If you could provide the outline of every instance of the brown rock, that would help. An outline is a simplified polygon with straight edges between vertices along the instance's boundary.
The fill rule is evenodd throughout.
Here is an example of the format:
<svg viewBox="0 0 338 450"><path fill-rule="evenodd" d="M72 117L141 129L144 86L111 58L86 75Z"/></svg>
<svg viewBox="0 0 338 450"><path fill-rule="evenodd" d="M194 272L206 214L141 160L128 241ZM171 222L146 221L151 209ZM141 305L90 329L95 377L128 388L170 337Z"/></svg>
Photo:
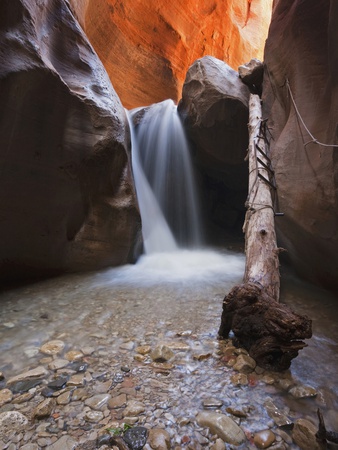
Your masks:
<svg viewBox="0 0 338 450"><path fill-rule="evenodd" d="M256 366L256 363L254 359L247 355L243 354L242 354L237 357L236 362L233 367L233 369L238 371L242 373L246 373L247 374L253 372Z"/></svg>
<svg viewBox="0 0 338 450"><path fill-rule="evenodd" d="M308 143L313 140L297 116L287 84L287 78L298 110L308 129L317 140L325 144L337 144L336 124L338 99L337 81L338 59L337 33L336 35L338 4L321 0L311 3L295 0L290 9L288 0L279 0L274 9L265 51L266 74L263 89L263 116L268 118L268 125L273 137L271 144L271 157L276 176L279 208L286 215L276 222L280 245L288 250L288 256L300 274L314 282L319 283L331 289L338 289L337 267L338 263L338 217L336 205L337 201L337 171L336 162L337 148L320 146L315 143Z"/></svg>
<svg viewBox="0 0 338 450"><path fill-rule="evenodd" d="M254 438L254 444L255 444L257 448L264 449L270 447L274 442L276 438L275 434L270 430L265 430L255 433Z"/></svg>
<svg viewBox="0 0 338 450"><path fill-rule="evenodd" d="M196 61L189 69L183 88L182 99L179 105L179 110L184 120L184 125L196 151L196 161L208 173L218 173L218 178L222 177L229 188L236 189L246 189L247 165L244 161L248 144L248 130L247 132L249 89L240 80L237 72L224 62L208 55Z"/></svg>
<svg viewBox="0 0 338 450"><path fill-rule="evenodd" d="M0 233L2 237L0 273L3 279L25 277L69 270L91 269L124 263L131 259L139 223L129 163L128 138L125 112L103 67L65 1L45 0L38 2L26 0L5 1L0 5L1 28L11 31L1 34L0 71L0 103L2 110L0 137L1 184L0 205L3 218L0 222Z"/></svg>
<svg viewBox="0 0 338 450"><path fill-rule="evenodd" d="M47 398L41 402L36 408L34 411L33 416L37 419L41 419L50 416L52 412L55 405L55 399L49 398Z"/></svg>
<svg viewBox="0 0 338 450"><path fill-rule="evenodd" d="M311 422L305 419L298 419L295 423L292 432L292 437L294 442L299 446L301 450L321 450L322 448L316 439L316 434L318 430L316 426Z"/></svg>
<svg viewBox="0 0 338 450"><path fill-rule="evenodd" d="M169 434L166 430L154 428L149 431L148 442L152 449L157 450L169 450L170 448L170 436Z"/></svg>
<svg viewBox="0 0 338 450"><path fill-rule="evenodd" d="M3 389L1 390L0 391L0 407L7 403L8 403L12 400L13 396L12 392L8 389Z"/></svg>
<svg viewBox="0 0 338 450"><path fill-rule="evenodd" d="M177 101L180 97L181 90L185 75L190 64L204 55L211 55L225 61L235 69L255 55L262 59L264 43L271 14L271 0L258 0L251 2L244 0L226 0L214 3L196 2L189 0L175 0L165 3L155 0L150 3L124 0L122 4L113 4L107 0L71 0L72 5L91 42L110 75L112 82L124 105L128 108L149 104L171 98Z"/></svg>

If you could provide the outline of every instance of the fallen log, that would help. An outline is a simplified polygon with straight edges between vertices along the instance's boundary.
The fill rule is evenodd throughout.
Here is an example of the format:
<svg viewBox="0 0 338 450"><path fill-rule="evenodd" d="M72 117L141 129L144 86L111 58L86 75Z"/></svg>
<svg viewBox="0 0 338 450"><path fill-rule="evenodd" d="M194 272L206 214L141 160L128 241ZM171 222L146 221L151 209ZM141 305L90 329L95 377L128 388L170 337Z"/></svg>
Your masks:
<svg viewBox="0 0 338 450"><path fill-rule="evenodd" d="M286 305L279 303L280 280L278 255L281 250L277 247L274 223L275 216L271 192L274 187L270 177L272 172L269 166L270 161L266 152L266 141L263 129L264 123L261 118L261 105L259 96L251 94L250 98L249 111L249 147L248 151L249 165L249 192L246 204L247 210L244 226L246 262L244 278L244 284L234 287L224 299L219 338L227 338L231 330L235 336L234 343L248 350L251 357L255 359L258 365L266 369L279 371L287 369L291 365L291 360L297 356L299 350L307 345L301 340L312 337L311 321L308 317L293 313Z"/></svg>

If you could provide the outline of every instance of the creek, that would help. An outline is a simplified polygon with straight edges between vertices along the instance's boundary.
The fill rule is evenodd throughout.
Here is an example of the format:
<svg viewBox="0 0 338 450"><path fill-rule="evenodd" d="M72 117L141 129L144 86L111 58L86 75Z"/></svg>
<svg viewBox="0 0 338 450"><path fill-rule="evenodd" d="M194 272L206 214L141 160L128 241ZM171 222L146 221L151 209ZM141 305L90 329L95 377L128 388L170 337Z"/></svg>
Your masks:
<svg viewBox="0 0 338 450"><path fill-rule="evenodd" d="M322 408L329 429L338 430L338 331L337 327L338 311L336 298L324 291L302 282L286 270L282 277L282 300L297 312L309 315L313 320L314 336L293 362L290 370L282 374L253 372L244 383L234 382L234 371L224 356L224 342L216 340L224 295L236 284L240 283L244 272L245 258L243 252L226 249L209 249L202 246L201 231L198 226L198 206L194 198L193 174L183 175L187 188L175 178L179 168L188 163L189 155L184 152L183 163L174 152L178 141L168 146L162 159L166 161L167 172L162 172L158 180L146 173L155 169L149 162L156 159L152 152L158 138L146 144L144 131L140 128L133 132L133 168L142 217L146 253L135 264L83 274L70 274L20 287L4 290L0 294L1 315L0 336L0 369L6 379L40 365L47 367L62 355L47 357L39 351L43 343L56 339L65 342L64 353L71 349L82 352L83 360L88 364L87 387L89 396L93 393L92 381L96 379L117 380L108 391L113 396L120 392L121 367L127 366L135 391L124 391L146 405L138 423L167 429L175 446L181 444L184 436L196 436L196 414L203 409L203 402L216 398L217 410L229 415L228 409L245 411L245 417L235 419L246 432L247 437L260 430L271 429L280 441L285 441L292 450L298 448L290 439L291 428L280 430L266 410L266 401L271 400L292 422L301 417L317 423L316 409ZM149 357L137 356L136 348L146 345L153 349L160 344L167 344L175 354L169 365L154 365ZM82 433L94 432L96 424L86 428L79 418L76 424L66 417L82 417L80 402L69 401L63 414L61 405L58 414L70 423L68 431L78 437L77 428L83 427ZM317 394L311 398L297 398L289 393L290 386L313 386ZM175 121L176 110L171 102L165 102L164 109L155 113L164 117L167 123ZM152 115L143 115L157 136L161 126ZM106 424L109 418L122 419L113 409L99 426ZM176 140L179 133L172 130L165 136L168 143L172 135ZM209 448L207 441L188 448ZM255 448L250 439L239 448ZM134 154L137 146L148 149L143 153ZM168 187L165 194L162 190L161 181ZM14 406L5 405L0 409L7 410ZM177 195L177 202L167 201L171 199ZM173 211L173 202L179 209Z"/></svg>

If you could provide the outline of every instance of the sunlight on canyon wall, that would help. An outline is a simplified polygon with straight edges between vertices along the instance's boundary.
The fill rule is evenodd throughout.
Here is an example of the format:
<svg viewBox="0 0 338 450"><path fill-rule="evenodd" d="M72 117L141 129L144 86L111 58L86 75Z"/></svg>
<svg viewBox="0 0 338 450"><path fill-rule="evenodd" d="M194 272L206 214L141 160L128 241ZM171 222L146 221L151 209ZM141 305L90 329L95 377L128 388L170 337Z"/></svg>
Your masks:
<svg viewBox="0 0 338 450"><path fill-rule="evenodd" d="M146 2L138 0L71 0L72 7L81 24L109 74L112 83L124 106L128 108L149 104L170 98L177 102L181 98L182 85L188 68L196 59L206 55L211 55L223 60L236 70L240 64L247 62L254 57L263 59L263 50L271 16L272 0L170 0L150 0Z"/></svg>

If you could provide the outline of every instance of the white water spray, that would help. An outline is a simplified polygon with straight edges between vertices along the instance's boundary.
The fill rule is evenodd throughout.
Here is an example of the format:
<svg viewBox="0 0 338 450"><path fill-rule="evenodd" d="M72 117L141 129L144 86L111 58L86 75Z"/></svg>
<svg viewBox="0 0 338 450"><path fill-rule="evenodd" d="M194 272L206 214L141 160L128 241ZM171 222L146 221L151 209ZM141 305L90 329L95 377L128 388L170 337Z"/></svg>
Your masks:
<svg viewBox="0 0 338 450"><path fill-rule="evenodd" d="M173 251L177 249L176 241L182 247L197 247L200 243L200 223L197 202L195 193L196 191L189 151L183 128L175 106L172 100L167 100L145 109L140 113L140 109L131 112L129 122L131 130L133 171L138 200L141 214L145 250L147 254L162 252ZM134 115L138 114L142 115L136 128L132 124Z"/></svg>

